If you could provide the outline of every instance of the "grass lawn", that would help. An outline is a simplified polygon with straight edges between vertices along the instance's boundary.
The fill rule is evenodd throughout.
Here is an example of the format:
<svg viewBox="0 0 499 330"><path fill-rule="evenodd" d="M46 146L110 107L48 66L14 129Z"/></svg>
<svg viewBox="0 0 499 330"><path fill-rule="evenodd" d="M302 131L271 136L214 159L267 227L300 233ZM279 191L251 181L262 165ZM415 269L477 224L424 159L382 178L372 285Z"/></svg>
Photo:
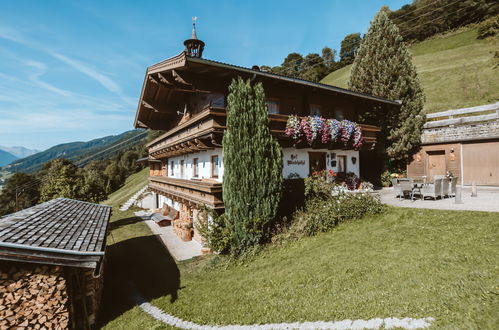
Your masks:
<svg viewBox="0 0 499 330"><path fill-rule="evenodd" d="M265 249L258 255L230 265L226 263L213 264L214 256L204 257L176 264L143 224L130 212L113 214L113 235L117 242L110 241L102 323L109 329L139 329L168 328L134 306L129 296L128 282L133 281L143 296L166 312L189 321L213 325L268 323L397 317L435 317L433 328L462 329L493 329L499 322L499 278L498 213L462 212L390 208L385 214L342 224L332 232Z"/></svg>
<svg viewBox="0 0 499 330"><path fill-rule="evenodd" d="M476 28L449 33L422 42L409 47L427 98L425 108L429 113L451 109L474 106L497 102L499 98L499 59L493 57L499 46L499 38L491 38L484 40L476 40ZM351 65L334 72L325 77L321 82L341 87L347 88Z"/></svg>

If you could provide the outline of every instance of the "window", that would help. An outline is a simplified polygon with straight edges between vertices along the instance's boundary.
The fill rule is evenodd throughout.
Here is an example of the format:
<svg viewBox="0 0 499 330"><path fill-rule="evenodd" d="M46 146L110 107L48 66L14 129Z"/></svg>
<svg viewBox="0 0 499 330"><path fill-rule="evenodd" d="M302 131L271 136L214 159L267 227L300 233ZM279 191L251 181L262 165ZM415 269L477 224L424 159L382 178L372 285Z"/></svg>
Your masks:
<svg viewBox="0 0 499 330"><path fill-rule="evenodd" d="M173 177L174 175L174 161L171 161L170 172L170 176Z"/></svg>
<svg viewBox="0 0 499 330"><path fill-rule="evenodd" d="M193 177L198 177L198 158L194 158L193 161Z"/></svg>
<svg viewBox="0 0 499 330"><path fill-rule="evenodd" d="M337 158L338 162L337 167L337 172L342 173L346 173L347 171L347 156L345 155L338 155Z"/></svg>
<svg viewBox="0 0 499 330"><path fill-rule="evenodd" d="M184 160L181 160L180 163L180 177L183 178L184 178Z"/></svg>
<svg viewBox="0 0 499 330"><path fill-rule="evenodd" d="M221 107L221 108L225 107L225 98L223 94L213 93L215 94L211 94L211 96L210 105L213 107Z"/></svg>
<svg viewBox="0 0 499 330"><path fill-rule="evenodd" d="M269 114L278 114L279 112L279 100L275 99L267 99L266 102Z"/></svg>
<svg viewBox="0 0 499 330"><path fill-rule="evenodd" d="M211 176L214 178L218 178L219 174L219 156L217 155L213 155L211 158Z"/></svg>
<svg viewBox="0 0 499 330"><path fill-rule="evenodd" d="M312 104L311 106L310 104L310 115L313 116L321 116L321 106L316 104Z"/></svg>
<svg viewBox="0 0 499 330"><path fill-rule="evenodd" d="M341 109L335 109L334 111L334 115L335 119L340 120L340 121L344 119L345 119L344 116L344 111Z"/></svg>

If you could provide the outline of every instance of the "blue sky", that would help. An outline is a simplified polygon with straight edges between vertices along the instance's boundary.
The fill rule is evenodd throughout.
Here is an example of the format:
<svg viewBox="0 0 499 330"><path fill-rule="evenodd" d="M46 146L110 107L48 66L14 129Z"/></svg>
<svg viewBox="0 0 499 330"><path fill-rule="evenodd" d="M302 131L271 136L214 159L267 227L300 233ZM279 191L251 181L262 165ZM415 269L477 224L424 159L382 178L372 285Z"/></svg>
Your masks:
<svg viewBox="0 0 499 330"><path fill-rule="evenodd" d="M383 4L394 10L411 1L389 0L269 1L86 1L0 1L0 145L7 146L21 145L30 148L45 149L56 144L75 141L84 141L132 129L134 116L146 67L183 51L182 41L190 36L192 15L199 17L197 27L198 37L207 43L203 57L242 66L263 65L278 66L289 52L305 53L318 52L326 45L339 51L341 41L346 34L367 31L370 21Z"/></svg>

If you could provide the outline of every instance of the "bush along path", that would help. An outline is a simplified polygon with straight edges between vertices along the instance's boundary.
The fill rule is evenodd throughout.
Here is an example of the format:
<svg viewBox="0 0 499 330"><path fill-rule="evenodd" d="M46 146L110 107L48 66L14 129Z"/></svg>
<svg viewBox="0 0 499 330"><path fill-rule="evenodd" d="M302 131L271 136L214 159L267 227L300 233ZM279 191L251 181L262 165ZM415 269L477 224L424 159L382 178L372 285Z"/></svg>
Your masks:
<svg viewBox="0 0 499 330"><path fill-rule="evenodd" d="M121 205L119 210L122 211L127 211L147 189L147 185L146 185L138 191L129 199L122 205Z"/></svg>
<svg viewBox="0 0 499 330"><path fill-rule="evenodd" d="M355 329L391 329L395 328L402 329L424 329L430 327L435 318L429 317L417 319L411 318L375 318L367 320L353 320L331 321L301 322L270 324L240 325L215 326L201 325L192 322L186 321L169 314L154 306L141 297L134 285L130 282L129 285L132 290L134 301L143 311L159 321L170 326L182 329L209 330L247 330L260 329L264 330L279 329L336 329L340 330Z"/></svg>

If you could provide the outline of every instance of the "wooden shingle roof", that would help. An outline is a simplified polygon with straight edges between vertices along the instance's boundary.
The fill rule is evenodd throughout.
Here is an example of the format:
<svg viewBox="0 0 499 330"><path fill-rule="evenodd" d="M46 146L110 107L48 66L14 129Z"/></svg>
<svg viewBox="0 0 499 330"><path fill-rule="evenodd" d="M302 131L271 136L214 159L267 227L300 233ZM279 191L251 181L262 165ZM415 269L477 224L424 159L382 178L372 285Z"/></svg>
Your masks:
<svg viewBox="0 0 499 330"><path fill-rule="evenodd" d="M112 207L64 198L58 198L17 212L0 217L0 259L90 268L94 268L101 262L105 252L107 231Z"/></svg>

